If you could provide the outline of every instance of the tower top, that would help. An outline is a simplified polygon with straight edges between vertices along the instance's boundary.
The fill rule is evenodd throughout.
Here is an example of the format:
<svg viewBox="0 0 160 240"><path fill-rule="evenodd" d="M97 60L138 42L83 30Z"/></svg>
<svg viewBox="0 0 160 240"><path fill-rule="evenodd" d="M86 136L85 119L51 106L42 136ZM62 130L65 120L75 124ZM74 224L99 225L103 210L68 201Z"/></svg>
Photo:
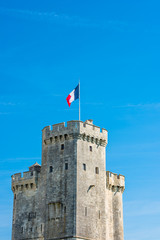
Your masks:
<svg viewBox="0 0 160 240"><path fill-rule="evenodd" d="M93 120L86 120L85 122L72 120L67 122L67 126L66 127L64 121L63 123L55 124L51 126L47 126L42 130L43 138L43 144L48 144L52 142L52 143L60 140L64 138L64 139L75 138L86 140L96 144L106 146L108 139L108 131L105 129L104 128L100 129L100 127L96 126L93 124Z"/></svg>

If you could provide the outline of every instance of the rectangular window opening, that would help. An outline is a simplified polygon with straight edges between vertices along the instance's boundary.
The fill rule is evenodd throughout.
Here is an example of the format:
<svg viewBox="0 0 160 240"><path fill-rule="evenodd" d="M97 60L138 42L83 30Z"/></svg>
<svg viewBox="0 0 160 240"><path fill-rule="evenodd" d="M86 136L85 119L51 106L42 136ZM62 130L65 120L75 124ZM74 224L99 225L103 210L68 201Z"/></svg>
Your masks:
<svg viewBox="0 0 160 240"><path fill-rule="evenodd" d="M85 216L87 216L87 207L85 207Z"/></svg>
<svg viewBox="0 0 160 240"><path fill-rule="evenodd" d="M61 150L64 150L64 144L61 144Z"/></svg>
<svg viewBox="0 0 160 240"><path fill-rule="evenodd" d="M53 172L53 168L54 167L50 166L50 173Z"/></svg>
<svg viewBox="0 0 160 240"><path fill-rule="evenodd" d="M98 174L99 174L99 168L97 166L95 169L95 173Z"/></svg>
<svg viewBox="0 0 160 240"><path fill-rule="evenodd" d="M68 163L65 163L65 170L68 170Z"/></svg>
<svg viewBox="0 0 160 240"><path fill-rule="evenodd" d="M90 150L92 153L92 146L90 146Z"/></svg>
<svg viewBox="0 0 160 240"><path fill-rule="evenodd" d="M86 164L83 164L83 170L86 171Z"/></svg>

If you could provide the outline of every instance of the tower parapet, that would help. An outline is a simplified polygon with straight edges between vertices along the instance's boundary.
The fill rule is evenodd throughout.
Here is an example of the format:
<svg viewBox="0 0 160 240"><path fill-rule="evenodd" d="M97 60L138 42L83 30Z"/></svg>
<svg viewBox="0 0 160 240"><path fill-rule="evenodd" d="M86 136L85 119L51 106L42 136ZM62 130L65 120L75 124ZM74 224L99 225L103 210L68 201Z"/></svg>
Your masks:
<svg viewBox="0 0 160 240"><path fill-rule="evenodd" d="M80 121L71 121L67 122L67 126L65 126L65 122L61 123L52 125L52 129L50 126L45 127L42 131L43 137L42 137L44 145L53 144L59 141L62 141L71 139L75 138L82 139L82 140L97 144L97 145L106 146L108 141L108 132L105 128L100 129L100 127L93 125L93 121L92 120L88 120L84 122Z"/></svg>
<svg viewBox="0 0 160 240"><path fill-rule="evenodd" d="M33 189L34 191L37 188L38 184L38 180L41 166L37 163L28 168L31 170L24 172L23 173L23 177L21 173L19 173L12 175L12 190L14 193L20 191L24 191Z"/></svg>
<svg viewBox="0 0 160 240"><path fill-rule="evenodd" d="M106 174L106 186L110 191L110 189L118 191L120 191L121 189L122 193L125 189L125 178L124 176L120 174L118 175L109 171L107 171Z"/></svg>

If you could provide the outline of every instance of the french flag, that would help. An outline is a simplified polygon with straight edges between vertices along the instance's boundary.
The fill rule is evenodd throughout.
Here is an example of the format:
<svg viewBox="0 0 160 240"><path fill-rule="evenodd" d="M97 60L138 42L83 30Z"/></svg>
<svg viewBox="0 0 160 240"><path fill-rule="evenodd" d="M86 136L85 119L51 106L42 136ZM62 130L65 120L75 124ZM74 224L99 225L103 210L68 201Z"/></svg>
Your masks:
<svg viewBox="0 0 160 240"><path fill-rule="evenodd" d="M70 108L71 103L77 99L79 98L79 83L74 90L68 95L66 99L69 106Z"/></svg>

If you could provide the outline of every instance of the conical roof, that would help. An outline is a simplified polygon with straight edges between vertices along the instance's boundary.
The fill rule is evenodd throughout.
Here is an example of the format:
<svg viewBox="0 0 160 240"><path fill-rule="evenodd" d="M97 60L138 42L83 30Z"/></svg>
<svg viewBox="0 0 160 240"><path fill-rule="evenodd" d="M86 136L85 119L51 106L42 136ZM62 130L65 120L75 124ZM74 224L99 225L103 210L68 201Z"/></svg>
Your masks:
<svg viewBox="0 0 160 240"><path fill-rule="evenodd" d="M29 168L39 166L41 167L41 165L39 165L36 161L36 163L30 166Z"/></svg>

